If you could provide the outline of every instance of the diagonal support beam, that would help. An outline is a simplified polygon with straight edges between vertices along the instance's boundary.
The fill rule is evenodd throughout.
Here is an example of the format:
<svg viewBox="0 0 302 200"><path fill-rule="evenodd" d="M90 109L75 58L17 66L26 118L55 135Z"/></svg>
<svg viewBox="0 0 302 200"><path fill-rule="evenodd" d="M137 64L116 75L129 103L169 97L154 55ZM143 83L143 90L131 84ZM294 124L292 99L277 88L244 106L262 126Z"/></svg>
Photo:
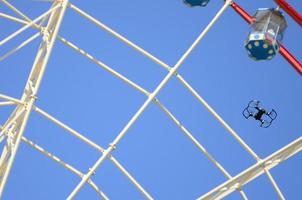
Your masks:
<svg viewBox="0 0 302 200"><path fill-rule="evenodd" d="M0 42L0 46L4 45L6 43L17 36L18 35L27 29L32 26L43 18L49 15L57 10L60 6L59 4L55 6L44 13L32 21L21 28L5 38L1 41Z"/></svg>
<svg viewBox="0 0 302 200"><path fill-rule="evenodd" d="M88 53L71 42L60 36L58 36L59 40L69 47L81 54L83 56L90 60L104 69L116 77L120 79L148 97L151 94L140 86L130 80L117 72ZM231 177L225 169L209 154L206 150L194 137L184 126L179 123L179 122L173 114L166 108L162 105L158 99L154 98L153 100L157 106L161 107L160 108L176 125L197 147L202 153L204 153L207 158L223 173L226 178L231 178ZM239 190L240 193L243 199L247 199L247 198L243 191Z"/></svg>
<svg viewBox="0 0 302 200"><path fill-rule="evenodd" d="M3 18L10 20L14 22L16 22L22 24L27 24L27 22L18 18L8 15L4 13L0 13L0 17Z"/></svg>
<svg viewBox="0 0 302 200"><path fill-rule="evenodd" d="M157 98L152 99L158 107L168 116L168 118L172 120L176 125L193 143L218 169L223 173L226 178L231 178L231 177L228 173L206 150L194 137L177 119L166 107L164 107ZM105 64L98 60L94 57L82 49L78 47L74 44L64 38L58 36L61 42L62 42L85 57L93 62L103 68L110 73L120 79L134 88L148 97L151 93L147 91L140 86L130 80L112 69ZM248 199L247 198L243 191L239 190L240 193L243 198L244 199Z"/></svg>
<svg viewBox="0 0 302 200"><path fill-rule="evenodd" d="M45 150L45 149L23 136L22 139L23 143L24 142L31 147L57 163L76 175L81 178L83 175L83 173L78 170L69 164L68 164L61 159L49 152ZM103 200L109 200L109 199L105 193L90 179L87 182L99 195Z"/></svg>
<svg viewBox="0 0 302 200"><path fill-rule="evenodd" d="M22 137L22 141L24 142L31 147L44 155L52 160L56 162L68 170L76 175L81 178L83 175L83 173L78 170L69 164L68 164L61 159L49 152L40 146L36 144L32 141L23 136ZM87 182L104 200L109 200L109 199L104 192L101 191L98 187L93 181L89 179ZM7 133L3 136L9 137L9 134ZM2 128L4 127L0 126L0 130L4 129Z"/></svg>
<svg viewBox="0 0 302 200"><path fill-rule="evenodd" d="M24 30L28 27L32 26L35 22L49 14L50 14L47 26L46 26L43 39L39 49L30 74L23 93L21 101L25 103L18 106L12 114L11 117L17 115L21 110L25 110L23 115L17 120L13 124L11 128L13 133L15 133L12 138L8 137L7 144L10 148L5 148L2 153L0 164L1 171L0 184L0 198L2 197L4 189L16 155L19 146L25 129L32 109L36 100L36 96L38 92L43 75L51 53L55 42L55 39L59 30L68 2L68 0L54 2L53 7L48 11L39 17L35 20L26 25L18 31ZM7 37L5 41L8 41ZM2 40L2 44L4 43Z"/></svg>
<svg viewBox="0 0 302 200"><path fill-rule="evenodd" d="M69 47L81 54L83 56L90 60L104 69L116 77L120 79L148 97L151 94L140 86L130 80L117 72L88 53L71 42L60 36L58 36L59 40L65 44ZM226 178L231 178L231 177L225 169L209 154L206 150L194 137L184 126L179 123L179 122L173 114L166 108L162 105L158 99L154 98L153 100L157 106L161 107L160 108L176 125L193 143L218 169L224 174ZM244 192L239 190L240 193L243 198L243 199L247 199L246 194L245 196Z"/></svg>
<svg viewBox="0 0 302 200"><path fill-rule="evenodd" d="M228 7L231 2L231 0L227 0L226 2L207 26L198 37L190 47L179 60L176 64L167 75L161 82L140 108L131 119L118 135L114 140L104 152L104 153L94 165L89 172L85 175L81 181L71 193L68 197L67 199L69 200L73 199L86 182L96 170L104 161L111 153L116 147L117 145L127 132L140 116L155 97L160 91L168 82L176 72L190 54L197 45L210 29L216 22Z"/></svg>
<svg viewBox="0 0 302 200"><path fill-rule="evenodd" d="M84 136L84 135L78 132L73 129L47 113L41 109L37 107L34 107L34 111L41 115L58 126L62 128L69 133L88 145L93 148L99 152L103 154L105 150L100 146ZM111 155L109 155L109 160L117 167L119 171L127 177L131 182L142 194L146 199L151 200L153 199L151 195L145 190L129 172Z"/></svg>
<svg viewBox="0 0 302 200"><path fill-rule="evenodd" d="M16 103L11 101L6 101L4 102L0 102L0 106L5 106L16 105Z"/></svg>
<svg viewBox="0 0 302 200"><path fill-rule="evenodd" d="M20 100L3 94L0 94L0 99L6 100L7 101L11 101L18 105L23 105L24 103Z"/></svg>
<svg viewBox="0 0 302 200"><path fill-rule="evenodd" d="M73 10L93 23L104 30L108 32L121 41L125 43L132 48L148 58L162 67L168 71L170 71L173 69L170 66L154 56L137 45L127 39L123 36L111 29L107 26L80 9L74 5L70 3L69 5ZM240 144L247 152L257 160L260 159L256 154L238 135L209 105L195 90L191 87L179 73L175 72L174 74L178 80L179 81L184 85L186 89L188 89L193 96L194 97L213 115L215 119L221 123L223 127L227 129L231 134ZM75 48L69 45L67 45L73 48Z"/></svg>
<svg viewBox="0 0 302 200"><path fill-rule="evenodd" d="M98 65L104 68L105 70L124 81L128 84L146 95L148 93L141 87L125 77L109 67L105 64L97 60L89 54L84 51L62 37L61 38L58 34L57 38L66 45L80 53ZM34 110L51 121L56 124L70 133L90 146L103 153L104 149L74 130L48 114L42 110L34 106ZM126 169L112 156L110 156L110 159L113 163L132 183L147 199L153 199L149 193L144 189ZM4 0L1 0L18 15L25 19L26 21L16 18L11 21L14 21L25 25L31 22L31 19L11 4ZM6 96L0 94L0 98L13 101L17 104L24 104L17 99ZM42 31L42 27L34 23L32 27L41 31Z"/></svg>
<svg viewBox="0 0 302 200"><path fill-rule="evenodd" d="M302 149L302 136L279 150L262 160L252 166L236 176L215 188L206 194L197 199L200 200L208 200L221 199L234 191L239 187L241 187L253 180L264 173L265 173L265 170L269 170L275 167L289 158L299 153Z"/></svg>
<svg viewBox="0 0 302 200"><path fill-rule="evenodd" d="M0 62L4 60L15 53L19 50L26 46L27 45L38 37L39 37L41 33L39 32L30 37L26 40L11 50L6 53L0 57Z"/></svg>

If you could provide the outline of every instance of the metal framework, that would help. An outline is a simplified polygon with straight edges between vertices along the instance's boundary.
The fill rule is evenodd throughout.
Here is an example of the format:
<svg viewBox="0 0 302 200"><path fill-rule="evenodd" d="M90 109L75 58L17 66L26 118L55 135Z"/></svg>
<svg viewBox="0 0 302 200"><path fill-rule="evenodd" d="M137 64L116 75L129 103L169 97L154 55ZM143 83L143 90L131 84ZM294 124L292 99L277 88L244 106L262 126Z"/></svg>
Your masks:
<svg viewBox="0 0 302 200"><path fill-rule="evenodd" d="M72 200L86 183L96 191L102 199L110 199L92 180L92 176L106 159L110 160L122 174L126 176L129 180L142 194L147 199L154 199L151 195L114 157L112 153L118 146L119 142L124 138L130 128L152 102L159 107L162 111L191 141L228 180L227 181L198 199L220 199L233 192L238 191L243 199L249 199L241 188L246 184L262 174L266 174L280 200L285 198L269 171L271 169L302 150L302 136L271 155L262 160L248 145L222 118L182 76L177 72L190 54L216 22L231 5L249 24L253 20L245 11L234 2L230 0L226 0L224 4L214 17L174 66L170 66L154 56L79 8L72 4L67 0L58 0L54 1L50 9L35 19L32 20L6 0L0 0L0 2L12 10L18 17L11 16L4 13L0 13L0 17L4 18L16 23L22 24L24 26L4 39L0 41L1 46L13 39L28 28L32 28L39 31L17 46L0 57L0 61L6 59L22 48L41 36L41 44L38 51L22 96L20 99L14 98L0 93L0 106L17 106L6 122L0 128L0 142L6 142L0 160L0 199L2 195L16 154L21 141L27 144L31 147L65 168L77 176L81 178L81 180L67 198ZM75 130L36 106L35 103L40 84L51 53L56 40L61 42L127 84L146 96L146 100L113 141L109 144L107 148L102 147ZM168 71L164 79L160 82L154 91L148 91L118 72L114 70L104 63L73 43L58 34L65 12L68 7L77 13L100 28L108 32L115 37ZM183 85L200 104L206 108L209 112L230 134L247 152L250 156L254 158L256 163L252 166L236 176L232 176L205 148L183 124L173 114L170 110L163 105L157 97L157 95L165 86L173 76ZM36 112L64 130L100 153L100 157L90 169L86 172L82 172L62 160L27 138L23 135L29 118L32 111ZM301 73L301 64L282 46L279 52ZM297 64L293 64L295 60Z"/></svg>

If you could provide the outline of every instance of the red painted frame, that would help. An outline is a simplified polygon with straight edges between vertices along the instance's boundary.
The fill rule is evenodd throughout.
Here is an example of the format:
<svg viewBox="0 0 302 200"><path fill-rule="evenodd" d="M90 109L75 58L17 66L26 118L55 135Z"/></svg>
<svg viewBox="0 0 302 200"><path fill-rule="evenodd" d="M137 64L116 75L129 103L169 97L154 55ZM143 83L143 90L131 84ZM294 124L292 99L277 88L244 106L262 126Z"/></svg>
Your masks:
<svg viewBox="0 0 302 200"><path fill-rule="evenodd" d="M293 67L302 77L302 65L287 49L282 45L280 45L280 49L279 52ZM248 23L250 24L252 23L254 19L241 7L236 3L234 2L232 2L230 6ZM297 21L297 23L302 22L302 21L298 21L301 20L301 16L298 14L300 17L296 18L300 20ZM277 2L285 2L282 0L274 0ZM279 6L283 8L281 5ZM291 11L291 13L295 13L293 12ZM292 9L293 11L293 8Z"/></svg>
<svg viewBox="0 0 302 200"><path fill-rule="evenodd" d="M281 8L289 15L302 27L302 17L288 2L284 0L274 0L280 7Z"/></svg>

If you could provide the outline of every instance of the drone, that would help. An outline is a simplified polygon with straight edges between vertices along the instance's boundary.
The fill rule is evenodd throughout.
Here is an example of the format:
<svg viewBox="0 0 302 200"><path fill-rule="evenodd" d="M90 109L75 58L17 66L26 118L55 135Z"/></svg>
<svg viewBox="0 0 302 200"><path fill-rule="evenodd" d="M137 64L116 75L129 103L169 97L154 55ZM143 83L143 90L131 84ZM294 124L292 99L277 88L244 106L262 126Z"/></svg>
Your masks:
<svg viewBox="0 0 302 200"><path fill-rule="evenodd" d="M277 115L276 111L273 109L269 112L264 109L260 107L260 101L256 100L253 100L249 102L247 107L243 110L243 116L247 119L251 117L252 117L256 120L261 122L260 127L264 128L268 128L275 119L276 119Z"/></svg>

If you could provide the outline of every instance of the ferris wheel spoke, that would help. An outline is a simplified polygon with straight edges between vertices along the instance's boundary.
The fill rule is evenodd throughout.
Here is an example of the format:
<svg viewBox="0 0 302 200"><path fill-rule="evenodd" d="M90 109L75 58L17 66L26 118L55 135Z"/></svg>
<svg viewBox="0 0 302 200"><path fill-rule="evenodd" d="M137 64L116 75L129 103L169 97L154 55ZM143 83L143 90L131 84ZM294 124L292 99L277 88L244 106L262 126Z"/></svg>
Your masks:
<svg viewBox="0 0 302 200"><path fill-rule="evenodd" d="M27 24L15 32L8 36L6 38L1 41L0 42L0 46L4 45L6 43L17 36L18 35L27 29L32 26L44 17L50 14L54 11L60 7L60 5L58 5L49 10L44 13L35 19L31 22Z"/></svg>
<svg viewBox="0 0 302 200"><path fill-rule="evenodd" d="M62 128L69 133L82 141L99 152L103 154L105 150L104 149L104 148L95 143L86 137L72 128L57 119L41 109L35 106L34 109L36 112L52 122L58 126ZM152 197L126 169L111 155L108 155L108 159L116 166L121 173L127 177L130 181L146 198L147 199L153 199Z"/></svg>
<svg viewBox="0 0 302 200"><path fill-rule="evenodd" d="M228 7L231 1L227 0L225 3L210 22L193 43L178 61L175 65L169 72L166 76L158 85L154 91L150 94L148 98L140 108L133 116L130 120L109 146L104 152L103 154L97 161L93 166L90 171L86 174L80 182L70 194L67 199L69 200L73 199L83 186L84 184L104 161L111 152L115 149L117 145L127 132L140 116L151 102L152 102L155 97L160 91L167 83L172 77L183 63L193 50L195 48L205 35L220 17Z"/></svg>
<svg viewBox="0 0 302 200"><path fill-rule="evenodd" d="M123 75L114 70L104 63L100 61L88 53L84 50L77 46L71 42L60 36L58 36L58 38L61 42L74 50L91 61L104 69L108 72L126 83L131 86L135 89L142 93L146 95L149 95L149 92L148 92L143 88L136 83L135 83Z"/></svg>
<svg viewBox="0 0 302 200"><path fill-rule="evenodd" d="M63 161L63 160L49 152L43 148L32 141L23 136L22 139L23 143L24 142L31 147L44 155L57 163L74 174L81 178L83 175L83 173L71 165ZM101 199L107 200L109 199L105 193L90 179L86 182L103 198Z"/></svg>
<svg viewBox="0 0 302 200"><path fill-rule="evenodd" d="M220 199L228 195L234 191L238 186L242 186L253 180L267 171L275 167L289 158L300 152L302 149L302 137L299 138L270 155L265 158L239 174L231 179L220 185L215 188L197 199L200 200L207 200Z"/></svg>
<svg viewBox="0 0 302 200"><path fill-rule="evenodd" d="M3 106L17 105L16 104L16 103L12 101L3 101L5 102L0 102L0 107Z"/></svg>
<svg viewBox="0 0 302 200"><path fill-rule="evenodd" d="M22 101L12 97L2 94L0 94L0 99L1 99L13 102L18 105L22 104L21 105L24 103Z"/></svg>
<svg viewBox="0 0 302 200"><path fill-rule="evenodd" d="M175 124L191 141L209 160L217 169L221 171L226 178L231 179L232 177L218 161L209 153L206 149L193 135L172 113L162 104L161 104L159 100L155 99L155 102L163 112L164 113L168 116L168 118L172 120ZM247 197L243 190L240 187L237 189L240 194L242 198L242 199L247 200Z"/></svg>
<svg viewBox="0 0 302 200"><path fill-rule="evenodd" d="M21 49L37 38L39 36L40 36L41 33L39 32L30 37L26 40L14 48L8 52L1 56L0 57L0 61L2 61L6 59L10 56L17 52L17 51Z"/></svg>
<svg viewBox="0 0 302 200"><path fill-rule="evenodd" d="M18 22L17 23L25 25L29 23L28 22L18 18L8 15L4 13L0 13L0 17L3 18L10 20L14 22Z"/></svg>

